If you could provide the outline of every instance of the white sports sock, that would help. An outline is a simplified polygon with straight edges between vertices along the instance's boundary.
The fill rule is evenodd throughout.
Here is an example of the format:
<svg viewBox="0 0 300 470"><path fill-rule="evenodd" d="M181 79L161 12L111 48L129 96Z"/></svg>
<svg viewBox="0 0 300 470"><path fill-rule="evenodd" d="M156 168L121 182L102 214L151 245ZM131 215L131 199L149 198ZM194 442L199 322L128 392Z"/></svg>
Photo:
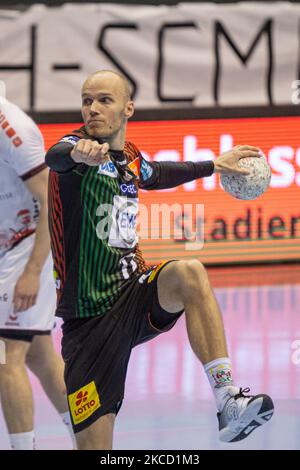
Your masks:
<svg viewBox="0 0 300 470"><path fill-rule="evenodd" d="M33 429L32 431L20 433L9 434L10 444L11 442L11 448L14 450L35 450L35 434Z"/></svg>
<svg viewBox="0 0 300 470"><path fill-rule="evenodd" d="M205 370L215 398L218 410L221 412L225 404L228 399L228 391L227 387L234 386L231 369L231 363L229 357L222 357L224 358L219 358L204 365Z"/></svg>
<svg viewBox="0 0 300 470"><path fill-rule="evenodd" d="M77 449L77 445L74 433L72 427L70 414L68 411L64 413L60 413L60 415L63 421L66 426L71 438L73 444L73 448L76 449Z"/></svg>

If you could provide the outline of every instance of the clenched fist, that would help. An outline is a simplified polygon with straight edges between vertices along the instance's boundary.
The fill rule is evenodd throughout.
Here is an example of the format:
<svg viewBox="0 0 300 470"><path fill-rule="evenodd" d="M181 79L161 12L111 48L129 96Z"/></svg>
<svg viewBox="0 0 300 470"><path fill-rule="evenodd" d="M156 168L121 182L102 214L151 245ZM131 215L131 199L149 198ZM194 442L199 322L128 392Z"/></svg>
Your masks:
<svg viewBox="0 0 300 470"><path fill-rule="evenodd" d="M76 144L72 150L70 155L73 160L77 163L84 163L90 166L97 166L109 160L108 149L109 151L109 144L107 143L101 144L95 141L88 139L80 139Z"/></svg>

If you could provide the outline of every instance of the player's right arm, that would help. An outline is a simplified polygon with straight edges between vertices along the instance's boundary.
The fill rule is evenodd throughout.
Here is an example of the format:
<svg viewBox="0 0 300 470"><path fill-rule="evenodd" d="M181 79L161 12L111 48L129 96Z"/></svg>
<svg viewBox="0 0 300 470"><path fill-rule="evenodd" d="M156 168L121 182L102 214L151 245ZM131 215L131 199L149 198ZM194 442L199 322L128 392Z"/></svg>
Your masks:
<svg viewBox="0 0 300 470"><path fill-rule="evenodd" d="M45 159L46 163L50 168L59 173L65 173L73 169L79 164L85 164L89 166L96 166L108 160L109 158L107 153L109 149L108 143L101 144L96 141L85 139L81 139L76 136L66 136L59 142L50 148L47 153Z"/></svg>

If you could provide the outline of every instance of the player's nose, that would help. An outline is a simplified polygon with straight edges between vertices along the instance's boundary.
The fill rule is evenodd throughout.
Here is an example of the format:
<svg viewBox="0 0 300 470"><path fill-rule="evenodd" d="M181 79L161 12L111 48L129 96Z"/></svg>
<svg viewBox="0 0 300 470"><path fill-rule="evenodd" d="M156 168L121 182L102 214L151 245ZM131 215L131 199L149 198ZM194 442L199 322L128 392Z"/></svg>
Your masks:
<svg viewBox="0 0 300 470"><path fill-rule="evenodd" d="M96 100L94 100L91 105L90 108L90 113L93 114L98 114L99 112L99 108L98 104Z"/></svg>

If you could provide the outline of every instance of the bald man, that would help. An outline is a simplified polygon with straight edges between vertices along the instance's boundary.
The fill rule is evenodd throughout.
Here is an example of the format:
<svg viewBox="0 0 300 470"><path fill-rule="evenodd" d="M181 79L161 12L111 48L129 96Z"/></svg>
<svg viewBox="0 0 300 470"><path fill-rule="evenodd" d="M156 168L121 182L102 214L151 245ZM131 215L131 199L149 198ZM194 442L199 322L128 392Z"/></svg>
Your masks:
<svg viewBox="0 0 300 470"><path fill-rule="evenodd" d="M65 378L71 415L79 449L112 449L114 421L123 401L127 365L133 347L171 329L182 314L186 316L187 331L191 347L202 364L212 388L218 410L219 436L222 441L233 442L246 438L252 431L268 421L273 414L273 402L267 395L246 395L249 390L234 386L221 315L204 266L197 260L165 260L156 266L147 266L139 248L135 224L138 204L138 191L171 188L201 177L209 177L213 172L243 174L248 172L237 165L240 159L246 157L260 158L259 149L251 146L238 146L218 157L215 162L147 162L135 145L125 139L127 122L134 112L134 106L127 81L118 73L104 70L92 74L84 83L82 89L82 112L84 126L65 136L49 150L45 160L50 168L50 230L58 300L56 314L63 318L62 352L65 363Z"/></svg>

